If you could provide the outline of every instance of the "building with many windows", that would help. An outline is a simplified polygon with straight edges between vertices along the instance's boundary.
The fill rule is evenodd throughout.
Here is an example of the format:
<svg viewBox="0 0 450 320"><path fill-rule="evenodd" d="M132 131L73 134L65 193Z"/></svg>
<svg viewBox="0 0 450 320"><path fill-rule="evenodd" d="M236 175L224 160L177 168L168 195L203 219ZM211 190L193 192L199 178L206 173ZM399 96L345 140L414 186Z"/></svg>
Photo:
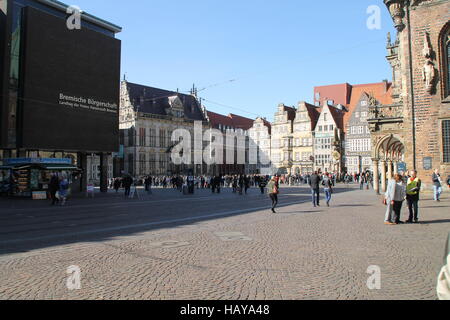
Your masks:
<svg viewBox="0 0 450 320"><path fill-rule="evenodd" d="M315 93L316 103L321 103L328 102L328 104L335 102L344 105L347 111L344 116L344 132L346 135L343 159L344 163L344 171L351 173L357 173L367 169L372 170L371 149L372 144L367 141L371 139L368 121L367 123L369 97L372 98L382 104L388 104L392 103L392 83L386 81L376 83L351 85L347 83L334 85L315 87Z"/></svg>
<svg viewBox="0 0 450 320"><path fill-rule="evenodd" d="M277 169L279 174L292 174L293 162L293 126L296 114L296 110L294 107L290 107L280 104L275 115L274 121L272 124L271 149L271 158L273 166Z"/></svg>
<svg viewBox="0 0 450 320"><path fill-rule="evenodd" d="M132 83L124 80L121 84L120 115L121 144L123 148L123 154L118 154L121 159L119 173L127 173L137 177L147 175L200 174L206 173L206 165L183 164L175 165L171 160L171 150L178 142L171 141L172 133L177 129L185 129L190 132L192 140L194 136L194 121L202 122L204 127L208 126L204 112L194 93L188 95ZM191 157L194 159L194 152Z"/></svg>
<svg viewBox="0 0 450 320"><path fill-rule="evenodd" d="M363 93L348 121L347 126L345 142L345 163L346 171L351 174L356 173L361 173L372 169L372 153L371 134L367 120L369 108L369 102L370 98L368 94Z"/></svg>
<svg viewBox="0 0 450 320"><path fill-rule="evenodd" d="M333 106L329 105L327 101L324 101L322 107L321 113L316 125L314 135L314 162L315 160L314 170L324 172L334 172L341 173L343 170L343 154L344 138L343 121L346 110L342 105Z"/></svg>
<svg viewBox="0 0 450 320"><path fill-rule="evenodd" d="M224 175L245 174L249 158L248 149L248 130L254 125L254 120L234 114L230 114L226 116L216 113L210 111L206 111L206 118L208 125L210 128L219 130L223 135L223 163L209 166L207 172L211 175ZM230 145L227 145L227 138L234 142ZM238 143L238 139L242 139L243 143L244 144Z"/></svg>
<svg viewBox="0 0 450 320"><path fill-rule="evenodd" d="M304 175L313 173L314 169L314 151L313 146L314 138L313 134L320 116L320 110L314 106L305 102L300 102L297 109L293 127L293 174L300 174Z"/></svg>
<svg viewBox="0 0 450 320"><path fill-rule="evenodd" d="M253 126L248 131L248 135L249 139L257 148L257 163L255 164L249 163L246 174L254 174L273 175L277 171L272 167L271 158L271 125L266 119L262 118L257 118L254 122Z"/></svg>

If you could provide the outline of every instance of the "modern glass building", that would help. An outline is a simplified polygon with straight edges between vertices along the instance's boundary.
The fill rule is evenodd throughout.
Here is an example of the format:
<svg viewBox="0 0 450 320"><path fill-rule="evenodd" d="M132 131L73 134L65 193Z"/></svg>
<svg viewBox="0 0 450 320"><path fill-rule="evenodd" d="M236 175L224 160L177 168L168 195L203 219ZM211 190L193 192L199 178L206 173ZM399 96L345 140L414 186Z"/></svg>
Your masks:
<svg viewBox="0 0 450 320"><path fill-rule="evenodd" d="M88 182L87 175L87 156L100 155L102 189L106 190L108 158L115 152L119 152L119 131L120 65L121 43L115 36L122 31L120 27L82 11L80 15L80 28L70 28L68 19L76 17L66 4L52 0L0 0L0 163L2 171L9 170L7 175L4 171L0 176L0 182L15 170L6 164L16 163L8 159L37 159L70 159L73 166L83 172L74 178L74 189L84 190ZM27 195L34 190L28 189Z"/></svg>

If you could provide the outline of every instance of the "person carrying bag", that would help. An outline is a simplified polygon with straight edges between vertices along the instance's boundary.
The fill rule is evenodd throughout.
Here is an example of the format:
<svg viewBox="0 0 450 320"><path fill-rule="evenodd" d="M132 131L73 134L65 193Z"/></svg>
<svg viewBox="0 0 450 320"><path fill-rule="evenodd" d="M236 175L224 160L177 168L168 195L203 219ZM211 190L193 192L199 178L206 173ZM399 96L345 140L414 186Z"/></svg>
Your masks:
<svg viewBox="0 0 450 320"><path fill-rule="evenodd" d="M279 185L278 184L277 180L274 176L267 185L269 196L272 202L272 210L271 208L272 213L276 213L276 211L275 210L278 204Z"/></svg>

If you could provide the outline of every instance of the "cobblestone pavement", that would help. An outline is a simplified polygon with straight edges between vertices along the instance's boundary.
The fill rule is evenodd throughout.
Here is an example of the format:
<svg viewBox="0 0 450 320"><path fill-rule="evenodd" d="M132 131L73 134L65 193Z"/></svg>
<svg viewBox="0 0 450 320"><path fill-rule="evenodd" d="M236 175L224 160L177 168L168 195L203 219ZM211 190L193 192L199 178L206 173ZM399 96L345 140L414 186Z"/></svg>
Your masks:
<svg viewBox="0 0 450 320"><path fill-rule="evenodd" d="M226 191L220 195L210 195L206 191L189 198L184 198L170 190L158 190L151 198L131 202L114 195L110 198L80 201L65 208L48 208L46 204L37 203L33 209L29 203L13 206L8 202L0 203L0 299L200 299L205 300L228 299L289 299L436 299L435 288L437 276L443 263L445 241L450 228L450 202L447 195L438 205L425 194L421 203L421 225L384 226L383 221L385 209L379 198L370 192L343 187L335 194L331 208L322 207L314 209L309 202L308 189L302 187L282 189L281 204L286 204L274 215L264 208L269 204L266 197L253 190L250 195L241 197ZM81 289L71 291L66 288L67 268L75 264L81 268ZM372 265L381 267L381 290L369 290L367 268Z"/></svg>

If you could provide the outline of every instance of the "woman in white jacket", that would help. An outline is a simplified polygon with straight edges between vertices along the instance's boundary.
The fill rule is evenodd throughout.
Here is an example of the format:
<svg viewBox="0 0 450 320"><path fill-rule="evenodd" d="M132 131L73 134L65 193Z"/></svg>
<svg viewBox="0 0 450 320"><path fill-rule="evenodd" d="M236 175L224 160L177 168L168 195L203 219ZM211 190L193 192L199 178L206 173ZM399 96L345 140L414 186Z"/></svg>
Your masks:
<svg viewBox="0 0 450 320"><path fill-rule="evenodd" d="M387 190L385 194L385 201L387 208L385 218L385 224L390 225L394 225L402 223L400 220L401 208L406 196L406 187L400 174L396 174L393 179L389 180Z"/></svg>

